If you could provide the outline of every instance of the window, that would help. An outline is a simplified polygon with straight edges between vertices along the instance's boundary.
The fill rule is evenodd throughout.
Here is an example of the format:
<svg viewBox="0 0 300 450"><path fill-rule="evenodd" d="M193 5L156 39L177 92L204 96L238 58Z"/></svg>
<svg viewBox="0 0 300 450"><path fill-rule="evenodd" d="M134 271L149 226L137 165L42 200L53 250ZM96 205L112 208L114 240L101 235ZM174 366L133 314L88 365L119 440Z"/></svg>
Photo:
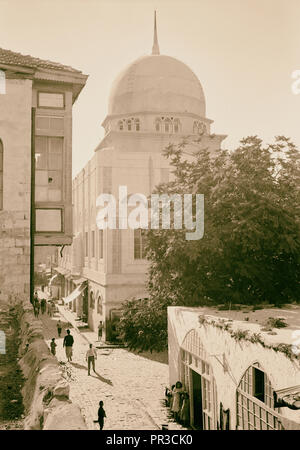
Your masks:
<svg viewBox="0 0 300 450"><path fill-rule="evenodd" d="M273 390L270 381L265 373L256 366L250 366L247 370L241 380L237 390L237 421L238 429L249 430L274 430L283 429L277 414L274 409L274 401Z"/></svg>
<svg viewBox="0 0 300 450"><path fill-rule="evenodd" d="M135 129L136 131L140 131L140 123L139 119L135 119Z"/></svg>
<svg viewBox="0 0 300 450"><path fill-rule="evenodd" d="M206 125L202 122L196 122L195 120L193 127L193 133L196 134L203 134L207 132Z"/></svg>
<svg viewBox="0 0 300 450"><path fill-rule="evenodd" d="M38 92L38 107L53 108L64 108L65 104L64 99L64 94L62 93L39 92Z"/></svg>
<svg viewBox="0 0 300 450"><path fill-rule="evenodd" d="M123 131L124 126L123 128L123 122L121 119L118 123L118 129L121 131Z"/></svg>
<svg viewBox="0 0 300 450"><path fill-rule="evenodd" d="M174 122L174 132L177 133L179 132L180 126L180 121L177 119L175 119Z"/></svg>
<svg viewBox="0 0 300 450"><path fill-rule="evenodd" d="M0 210L4 209L3 208L3 161L4 157L3 152L3 144L0 138Z"/></svg>
<svg viewBox="0 0 300 450"><path fill-rule="evenodd" d="M101 296L99 296L97 302L97 313L101 315L102 315L102 301Z"/></svg>
<svg viewBox="0 0 300 450"><path fill-rule="evenodd" d="M91 249L92 257L95 257L95 232L94 230L90 233L92 234L91 239L92 237L91 242L91 247L92 247Z"/></svg>
<svg viewBox="0 0 300 450"><path fill-rule="evenodd" d="M35 142L35 164L36 168L35 177L35 202L62 202L62 188L63 178L62 174L63 168L63 138L57 137L53 137L37 136Z"/></svg>
<svg viewBox="0 0 300 450"><path fill-rule="evenodd" d="M253 396L263 402L265 401L264 382L264 372L256 368L253 368Z"/></svg>
<svg viewBox="0 0 300 450"><path fill-rule="evenodd" d="M135 229L134 232L134 259L144 259L146 255L145 256L144 241L143 233L141 229Z"/></svg>
<svg viewBox="0 0 300 450"><path fill-rule="evenodd" d="M155 128L156 132L159 132L160 130L160 123L161 125L160 119L156 119L155 124Z"/></svg>
<svg viewBox="0 0 300 450"><path fill-rule="evenodd" d="M128 120L127 121L127 127L128 131L131 131L132 127L132 123L130 119Z"/></svg>
<svg viewBox="0 0 300 450"><path fill-rule="evenodd" d="M99 259L103 259L103 237L104 239L103 234L103 230L101 230L103 229L99 230Z"/></svg>
<svg viewBox="0 0 300 450"><path fill-rule="evenodd" d="M166 119L164 124L165 128L165 132L167 133L171 133L172 131L172 125L170 120L168 119Z"/></svg>
<svg viewBox="0 0 300 450"><path fill-rule="evenodd" d="M95 304L95 300L93 292L90 292L90 308L94 309Z"/></svg>
<svg viewBox="0 0 300 450"><path fill-rule="evenodd" d="M88 232L85 232L85 257L88 257Z"/></svg>
<svg viewBox="0 0 300 450"><path fill-rule="evenodd" d="M48 130L46 129L56 130L60 130L60 131L64 130L64 118L62 117L39 116L38 116L36 116L36 127L37 129L41 129Z"/></svg>

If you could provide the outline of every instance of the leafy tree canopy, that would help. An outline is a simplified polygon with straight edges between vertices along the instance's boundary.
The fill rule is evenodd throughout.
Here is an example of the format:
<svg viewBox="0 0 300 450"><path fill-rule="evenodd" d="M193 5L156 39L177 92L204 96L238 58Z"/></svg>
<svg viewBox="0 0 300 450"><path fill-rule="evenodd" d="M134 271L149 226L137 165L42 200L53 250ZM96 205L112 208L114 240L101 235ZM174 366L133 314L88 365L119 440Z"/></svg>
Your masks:
<svg viewBox="0 0 300 450"><path fill-rule="evenodd" d="M186 230L151 230L147 232L146 241L147 256L150 261L148 287L151 298L147 307L139 303L127 303L127 312L131 308L132 329L138 326L135 346L139 346L139 334L142 338L144 348L154 348L159 336L162 340L166 335L166 306L171 305L193 305L232 303L256 304L261 303L279 304L300 300L300 153L288 137L278 136L273 144L264 145L256 135L242 139L238 148L231 152L227 151L212 153L202 146L200 141L186 140L177 145L171 143L165 150L165 156L169 159L173 175L173 182L157 186L156 193L195 193L204 194L205 204L204 217L205 229L203 239L186 241ZM140 317L139 326L135 321L135 317Z"/></svg>

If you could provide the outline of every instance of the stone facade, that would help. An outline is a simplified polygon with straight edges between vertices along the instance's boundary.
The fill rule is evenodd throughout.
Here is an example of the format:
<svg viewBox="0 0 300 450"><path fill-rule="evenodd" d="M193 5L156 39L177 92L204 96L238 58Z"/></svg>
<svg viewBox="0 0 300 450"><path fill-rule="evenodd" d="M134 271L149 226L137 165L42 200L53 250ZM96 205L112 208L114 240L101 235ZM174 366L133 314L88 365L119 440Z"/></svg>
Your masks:
<svg viewBox="0 0 300 450"><path fill-rule="evenodd" d="M30 294L30 254L34 236L34 245L56 245L70 244L73 238L72 221L72 106L86 82L87 76L72 68L0 48L0 167L0 295L5 299L10 294ZM32 186L35 180L34 193Z"/></svg>
<svg viewBox="0 0 300 450"><path fill-rule="evenodd" d="M10 293L29 293L30 242L30 195L31 189L30 184L31 162L31 114L32 92L32 80L26 79L6 79L6 94L0 94L0 137L3 147L3 208L0 212L0 286L1 296L6 296Z"/></svg>

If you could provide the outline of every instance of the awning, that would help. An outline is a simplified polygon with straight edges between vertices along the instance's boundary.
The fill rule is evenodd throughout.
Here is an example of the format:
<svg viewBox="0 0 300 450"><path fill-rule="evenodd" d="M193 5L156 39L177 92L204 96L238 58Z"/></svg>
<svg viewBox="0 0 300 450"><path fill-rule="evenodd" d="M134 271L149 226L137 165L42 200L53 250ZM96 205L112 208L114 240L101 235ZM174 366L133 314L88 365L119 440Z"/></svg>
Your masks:
<svg viewBox="0 0 300 450"><path fill-rule="evenodd" d="M276 390L275 395L275 407L287 407L294 410L299 410L300 408L300 385L296 386L279 390Z"/></svg>
<svg viewBox="0 0 300 450"><path fill-rule="evenodd" d="M49 284L50 287L52 282L58 275L56 274L54 275L53 275L49 281L48 285Z"/></svg>
<svg viewBox="0 0 300 450"><path fill-rule="evenodd" d="M70 302L76 299L84 290L87 286L87 284L86 283L82 283L78 286L77 286L75 290L74 290L66 297L64 298L63 296L63 300L65 304Z"/></svg>

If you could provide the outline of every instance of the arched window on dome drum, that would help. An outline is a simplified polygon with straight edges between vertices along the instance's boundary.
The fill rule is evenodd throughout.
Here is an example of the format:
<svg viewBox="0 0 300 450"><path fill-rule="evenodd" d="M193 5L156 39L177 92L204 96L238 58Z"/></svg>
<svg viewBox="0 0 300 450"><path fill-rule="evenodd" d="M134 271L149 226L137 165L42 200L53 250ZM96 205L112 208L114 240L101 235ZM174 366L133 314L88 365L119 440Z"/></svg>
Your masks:
<svg viewBox="0 0 300 450"><path fill-rule="evenodd" d="M257 363L249 367L244 374L238 386L236 399L237 403L237 425L238 429L247 430L274 430L283 429L277 413L274 409L274 400L273 389L270 381L266 374Z"/></svg>
<svg viewBox="0 0 300 450"><path fill-rule="evenodd" d="M202 134L206 133L206 127L204 123L200 122L198 125L198 133L201 134Z"/></svg>
<svg viewBox="0 0 300 450"><path fill-rule="evenodd" d="M164 125L164 129L166 133L172 133L172 124L170 120L171 119L165 119Z"/></svg>
<svg viewBox="0 0 300 450"><path fill-rule="evenodd" d="M123 131L123 127L124 129L123 125L123 121L120 120L118 123L118 129L121 131Z"/></svg>
<svg viewBox="0 0 300 450"><path fill-rule="evenodd" d="M155 128L156 132L160 132L161 124L161 123L160 119L156 119L155 122Z"/></svg>
<svg viewBox="0 0 300 450"><path fill-rule="evenodd" d="M178 133L180 130L180 123L179 119L175 119L174 122L174 133Z"/></svg>
<svg viewBox="0 0 300 450"><path fill-rule="evenodd" d="M135 131L140 131L140 120L139 119L135 119Z"/></svg>
<svg viewBox="0 0 300 450"><path fill-rule="evenodd" d="M3 208L3 144L0 138L0 210L4 209Z"/></svg>
<svg viewBox="0 0 300 450"><path fill-rule="evenodd" d="M128 131L131 131L132 129L132 121L131 120L127 120L127 127Z"/></svg>

